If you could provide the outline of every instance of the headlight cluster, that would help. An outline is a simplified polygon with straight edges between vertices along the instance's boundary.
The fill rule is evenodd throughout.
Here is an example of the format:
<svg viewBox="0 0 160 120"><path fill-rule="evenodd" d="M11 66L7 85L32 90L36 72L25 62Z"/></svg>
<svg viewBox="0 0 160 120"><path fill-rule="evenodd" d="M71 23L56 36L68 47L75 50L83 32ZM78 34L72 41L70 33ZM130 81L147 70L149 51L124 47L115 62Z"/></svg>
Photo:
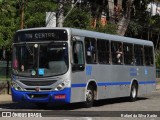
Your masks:
<svg viewBox="0 0 160 120"><path fill-rule="evenodd" d="M58 84L56 88L53 90L57 91L62 90L66 87L70 87L70 81L68 80L64 80L62 83Z"/></svg>
<svg viewBox="0 0 160 120"><path fill-rule="evenodd" d="M17 84L18 83L13 82L12 81L12 86L15 90L22 91L24 90Z"/></svg>

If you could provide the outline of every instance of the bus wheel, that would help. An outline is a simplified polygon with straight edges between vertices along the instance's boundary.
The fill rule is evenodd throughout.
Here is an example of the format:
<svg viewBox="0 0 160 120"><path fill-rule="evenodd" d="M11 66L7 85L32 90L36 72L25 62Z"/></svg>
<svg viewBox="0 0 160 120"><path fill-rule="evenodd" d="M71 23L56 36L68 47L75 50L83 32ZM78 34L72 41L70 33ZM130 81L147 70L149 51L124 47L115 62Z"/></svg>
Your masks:
<svg viewBox="0 0 160 120"><path fill-rule="evenodd" d="M90 85L89 85L86 92L86 100L84 105L86 105L84 106L88 108L93 106L94 98L94 91L92 86Z"/></svg>
<svg viewBox="0 0 160 120"><path fill-rule="evenodd" d="M132 102L136 101L137 97L138 89L138 87L134 82L131 87L130 95L130 99Z"/></svg>

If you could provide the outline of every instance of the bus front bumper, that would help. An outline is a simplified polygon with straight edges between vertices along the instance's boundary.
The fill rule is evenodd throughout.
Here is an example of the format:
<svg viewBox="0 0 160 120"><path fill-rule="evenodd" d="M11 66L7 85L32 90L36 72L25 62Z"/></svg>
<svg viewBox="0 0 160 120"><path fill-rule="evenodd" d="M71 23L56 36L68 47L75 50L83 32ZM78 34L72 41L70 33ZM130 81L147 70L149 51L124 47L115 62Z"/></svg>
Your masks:
<svg viewBox="0 0 160 120"><path fill-rule="evenodd" d="M40 92L34 92L22 91L18 91L13 88L11 88L12 96L12 101L15 102L23 102L21 101L29 102L42 103L40 102L45 103L70 103L70 96L71 90L70 88L66 88L60 91L56 91Z"/></svg>

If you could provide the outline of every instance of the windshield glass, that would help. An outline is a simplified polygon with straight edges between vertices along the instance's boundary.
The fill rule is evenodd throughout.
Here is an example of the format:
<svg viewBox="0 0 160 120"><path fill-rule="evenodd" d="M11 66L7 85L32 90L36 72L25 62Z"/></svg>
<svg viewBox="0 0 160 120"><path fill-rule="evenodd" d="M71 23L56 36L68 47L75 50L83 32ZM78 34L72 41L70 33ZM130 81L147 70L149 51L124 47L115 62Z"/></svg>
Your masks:
<svg viewBox="0 0 160 120"><path fill-rule="evenodd" d="M13 74L19 75L22 76L37 76L41 77L46 76L51 76L63 74L68 71L68 47L67 42L53 42L51 43L31 43L15 44L13 48L13 57L12 68Z"/></svg>

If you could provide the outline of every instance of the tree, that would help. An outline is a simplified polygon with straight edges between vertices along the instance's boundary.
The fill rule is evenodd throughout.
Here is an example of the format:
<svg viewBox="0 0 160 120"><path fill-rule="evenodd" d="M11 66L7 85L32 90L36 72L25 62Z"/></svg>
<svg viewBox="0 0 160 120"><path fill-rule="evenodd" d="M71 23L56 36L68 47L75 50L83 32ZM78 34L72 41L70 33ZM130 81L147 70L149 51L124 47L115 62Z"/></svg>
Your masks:
<svg viewBox="0 0 160 120"><path fill-rule="evenodd" d="M116 34L116 32L117 26L115 24L109 23L105 26L102 25L100 21L101 20L101 16L103 11L108 11L106 10L107 4L107 0L87 0L83 2L76 5L75 8L73 8L71 12L67 17L64 22L64 26L67 27L73 27L77 28L90 30L102 32L106 33L115 34ZM65 4L64 12L65 11L64 15L67 15L73 3L72 4L72 0L71 0L66 3ZM93 21L96 21L95 26L93 25Z"/></svg>
<svg viewBox="0 0 160 120"><path fill-rule="evenodd" d="M90 7L93 20L93 22L96 22L94 24L96 25L93 27L103 27L101 26L97 26L99 21L100 21L102 13L102 12L106 12L105 13L109 10L107 9L108 7L108 0L88 0L90 4L91 7Z"/></svg>
<svg viewBox="0 0 160 120"><path fill-rule="evenodd" d="M57 7L57 3L51 0L41 1L37 0L31 1L33 0L28 0L28 2L25 9L24 20L25 18L24 27L25 28L40 27L44 27L46 26L45 22L46 12L52 12L56 11Z"/></svg>
<svg viewBox="0 0 160 120"><path fill-rule="evenodd" d="M24 27L24 28L39 27L45 26L45 16L46 12L51 11L55 11L57 7L57 3L51 0L41 1L37 0L31 1L33 0L10 0L12 1L5 0L1 0L0 3L0 22L1 20L0 27L0 47L4 46L2 47L9 49L10 49L12 42L13 36L16 30L17 30ZM22 7L25 3L24 10L24 25L21 26L21 21L20 17L22 10L21 12Z"/></svg>
<svg viewBox="0 0 160 120"><path fill-rule="evenodd" d="M159 68L160 68L160 50L159 50L155 52L155 57L156 67Z"/></svg>
<svg viewBox="0 0 160 120"><path fill-rule="evenodd" d="M133 6L133 0L123 0L122 4L123 12L122 16L118 23L117 22L118 27L117 32L118 35L124 36L127 30L127 28L129 25L131 17L131 13Z"/></svg>
<svg viewBox="0 0 160 120"><path fill-rule="evenodd" d="M12 30L13 32L16 28L15 19L14 20L15 16L15 11L17 10L13 7L15 2L11 1L10 2L5 0L2 0L2 2L0 2L0 12L1 10L0 15L1 16L0 19L1 22L0 27L0 44L1 42L0 46L2 47L2 46L6 48L10 48L13 35L13 34Z"/></svg>
<svg viewBox="0 0 160 120"><path fill-rule="evenodd" d="M132 9L131 16L131 20L128 27L127 31L125 35L126 36L134 37L139 38L151 40L155 39L153 34L154 33L158 34L158 31L160 27L160 22L159 24L160 18L159 20L159 15L153 16L151 16L150 12L146 11L147 9L147 5L152 1L150 0L144 0L138 1L140 0L134 0L133 3L134 9Z"/></svg>
<svg viewBox="0 0 160 120"><path fill-rule="evenodd" d="M86 29L90 26L91 16L90 12L88 12L87 8L82 9L77 7L75 7L67 18L65 19L64 24L65 27L71 27L83 29ZM67 14L67 13L68 12L64 13ZM67 8L69 8L68 6ZM68 9L67 11L69 11Z"/></svg>

